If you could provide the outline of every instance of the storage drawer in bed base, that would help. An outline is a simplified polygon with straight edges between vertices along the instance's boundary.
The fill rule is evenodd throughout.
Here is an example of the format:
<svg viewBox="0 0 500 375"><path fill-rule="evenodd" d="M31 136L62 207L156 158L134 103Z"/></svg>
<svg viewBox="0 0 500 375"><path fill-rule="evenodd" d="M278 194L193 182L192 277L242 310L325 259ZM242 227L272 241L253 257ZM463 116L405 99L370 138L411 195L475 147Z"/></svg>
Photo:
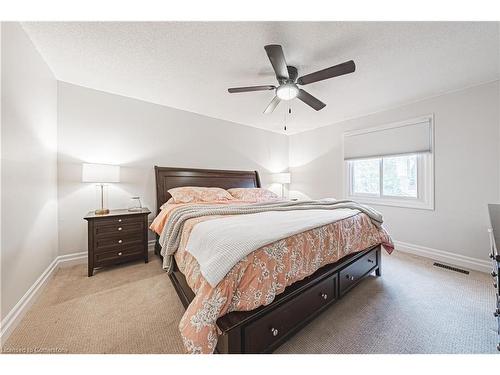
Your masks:
<svg viewBox="0 0 500 375"><path fill-rule="evenodd" d="M287 287L270 305L260 307L254 310L246 312L232 312L218 319L217 324L223 334L219 337L216 352L221 353L268 353L274 350L330 306L371 273L375 271L376 275L381 276L381 247L377 246L349 256L336 263L323 267L312 275ZM190 290L182 273L176 271L169 276L184 306L187 307L194 297L194 293ZM353 280L347 279L345 275L354 276ZM340 274L344 277L345 281L339 280Z"/></svg>
<svg viewBox="0 0 500 375"><path fill-rule="evenodd" d="M309 321L337 299L337 281L336 277L328 277L319 282L287 302L283 303L256 321L251 323L244 327L243 332L243 340L246 353L259 353L263 351L268 352L272 350L301 327L301 323Z"/></svg>
<svg viewBox="0 0 500 375"><path fill-rule="evenodd" d="M233 312L218 319L218 326L223 332L218 341L217 349L218 353L269 353L273 351L325 310L373 271L380 275L381 266L380 257L380 246L352 255L334 264L325 266L309 277L290 286L268 306L264 306L250 312ZM347 269L352 270L353 266L358 271L356 281L347 287L341 290L339 276ZM370 264L371 268L367 269L365 263ZM374 267L368 259L375 261Z"/></svg>

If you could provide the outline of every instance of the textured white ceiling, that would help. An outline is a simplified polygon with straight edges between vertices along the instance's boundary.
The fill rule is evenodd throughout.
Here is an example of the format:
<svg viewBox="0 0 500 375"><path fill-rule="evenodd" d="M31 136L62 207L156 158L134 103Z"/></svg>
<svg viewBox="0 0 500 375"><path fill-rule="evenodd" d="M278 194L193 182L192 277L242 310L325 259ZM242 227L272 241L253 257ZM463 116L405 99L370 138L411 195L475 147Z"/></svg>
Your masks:
<svg viewBox="0 0 500 375"><path fill-rule="evenodd" d="M252 126L278 131L282 130L286 109L283 101L271 115L263 115L263 111L274 95L272 91L235 94L226 93L228 87L277 83L263 46L272 43L283 45L287 63L298 68L300 76L353 58L357 68L355 73L303 87L328 105L318 113L297 100L291 101L292 115L287 121L290 133L326 125L442 93L493 80L499 79L499 23L455 22L322 22L318 23L296 22L140 22L92 22L36 23L30 22L23 25L59 80Z"/></svg>

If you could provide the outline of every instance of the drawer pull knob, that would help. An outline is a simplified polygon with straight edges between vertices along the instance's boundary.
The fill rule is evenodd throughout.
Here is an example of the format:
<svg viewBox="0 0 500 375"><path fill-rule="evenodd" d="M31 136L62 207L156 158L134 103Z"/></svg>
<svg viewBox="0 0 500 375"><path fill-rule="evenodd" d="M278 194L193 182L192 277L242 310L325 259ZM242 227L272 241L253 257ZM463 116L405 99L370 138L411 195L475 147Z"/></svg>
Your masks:
<svg viewBox="0 0 500 375"><path fill-rule="evenodd" d="M497 283L494 282L493 284L494 288L497 288Z"/></svg>
<svg viewBox="0 0 500 375"><path fill-rule="evenodd" d="M122 222L122 219L118 219L118 222Z"/></svg>
<svg viewBox="0 0 500 375"><path fill-rule="evenodd" d="M118 231L121 231L122 229L122 227L118 227Z"/></svg>
<svg viewBox="0 0 500 375"><path fill-rule="evenodd" d="M369 264L370 263L374 263L374 260L370 259L368 259Z"/></svg>
<svg viewBox="0 0 500 375"><path fill-rule="evenodd" d="M325 300L329 299L328 298L328 295L325 293L321 293L321 297Z"/></svg>
<svg viewBox="0 0 500 375"><path fill-rule="evenodd" d="M490 253L489 256L491 259L494 259L494 254L492 253Z"/></svg>
<svg viewBox="0 0 500 375"><path fill-rule="evenodd" d="M492 271L491 274L492 277L496 277L497 275L498 274L494 271Z"/></svg>
<svg viewBox="0 0 500 375"><path fill-rule="evenodd" d="M500 315L499 311L498 310L498 309L493 313L494 317L499 317Z"/></svg>
<svg viewBox="0 0 500 375"><path fill-rule="evenodd" d="M279 332L278 329L274 328L271 328L271 332L274 337L278 336Z"/></svg>
<svg viewBox="0 0 500 375"><path fill-rule="evenodd" d="M120 252L119 251L118 256L121 256L122 254L122 252Z"/></svg>
<svg viewBox="0 0 500 375"><path fill-rule="evenodd" d="M121 244L123 242L120 238L120 240L118 240L118 243Z"/></svg>
<svg viewBox="0 0 500 375"><path fill-rule="evenodd" d="M353 281L354 280L354 276L350 275L347 274L346 277L346 279Z"/></svg>

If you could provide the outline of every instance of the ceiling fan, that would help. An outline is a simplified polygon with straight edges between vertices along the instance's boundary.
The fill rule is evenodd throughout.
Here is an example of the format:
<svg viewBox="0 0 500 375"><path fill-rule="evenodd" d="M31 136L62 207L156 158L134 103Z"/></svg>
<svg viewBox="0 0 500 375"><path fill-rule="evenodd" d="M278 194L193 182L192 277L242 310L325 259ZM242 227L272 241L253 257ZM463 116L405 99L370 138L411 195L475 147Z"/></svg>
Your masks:
<svg viewBox="0 0 500 375"><path fill-rule="evenodd" d="M298 78L298 72L296 67L287 65L281 45L265 45L265 49L276 75L279 84L277 87L273 85L266 85L245 87L229 88L228 93L238 93L256 91L260 91L275 90L275 96L264 111L265 114L272 113L279 103L283 100L285 101L297 98L317 111L321 110L327 105L298 86L299 85L305 85L350 73L355 72L355 64L352 60L321 70L302 76Z"/></svg>

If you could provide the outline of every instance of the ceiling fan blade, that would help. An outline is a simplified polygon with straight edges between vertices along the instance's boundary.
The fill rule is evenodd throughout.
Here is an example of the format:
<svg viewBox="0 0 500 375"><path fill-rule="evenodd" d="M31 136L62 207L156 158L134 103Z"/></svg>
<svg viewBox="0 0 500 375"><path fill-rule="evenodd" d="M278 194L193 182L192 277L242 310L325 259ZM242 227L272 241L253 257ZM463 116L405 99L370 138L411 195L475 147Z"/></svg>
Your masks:
<svg viewBox="0 0 500 375"><path fill-rule="evenodd" d="M279 80L285 79L289 79L289 75L286 62L282 48L280 45L267 45L264 47L278 79Z"/></svg>
<svg viewBox="0 0 500 375"><path fill-rule="evenodd" d="M229 88L228 91L230 93L239 93L246 92L259 91L274 90L276 87L272 85L264 85L260 86L241 87L233 88Z"/></svg>
<svg viewBox="0 0 500 375"><path fill-rule="evenodd" d="M335 77L354 72L355 70L355 62L351 60L346 62L303 76L298 79L297 83L301 85L305 85Z"/></svg>
<svg viewBox="0 0 500 375"><path fill-rule="evenodd" d="M299 99L317 111L321 110L323 108L327 105L304 90L303 89L299 89L299 94L298 92L297 98Z"/></svg>
<svg viewBox="0 0 500 375"><path fill-rule="evenodd" d="M276 95L266 108L263 113L266 114L272 113L279 103L280 103L281 99L277 96Z"/></svg>

